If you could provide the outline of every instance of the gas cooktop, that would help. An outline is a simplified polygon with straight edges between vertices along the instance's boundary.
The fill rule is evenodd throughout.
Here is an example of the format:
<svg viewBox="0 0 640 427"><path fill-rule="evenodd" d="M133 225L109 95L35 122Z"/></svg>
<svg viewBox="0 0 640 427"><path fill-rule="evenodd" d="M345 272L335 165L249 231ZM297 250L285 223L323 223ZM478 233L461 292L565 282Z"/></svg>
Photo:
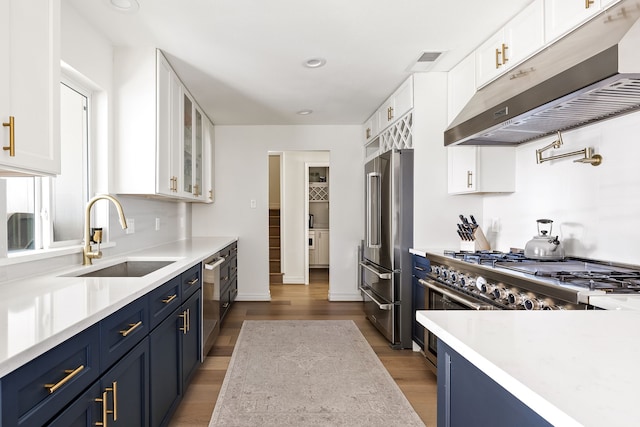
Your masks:
<svg viewBox="0 0 640 427"><path fill-rule="evenodd" d="M559 284L567 284L591 291L598 290L606 293L625 294L640 293L640 267L618 264L602 261L570 257L559 260L550 261L527 258L520 252L479 251L475 252L457 251L444 251L444 255L468 263L481 265L499 270L512 270L532 276L540 280L550 279Z"/></svg>

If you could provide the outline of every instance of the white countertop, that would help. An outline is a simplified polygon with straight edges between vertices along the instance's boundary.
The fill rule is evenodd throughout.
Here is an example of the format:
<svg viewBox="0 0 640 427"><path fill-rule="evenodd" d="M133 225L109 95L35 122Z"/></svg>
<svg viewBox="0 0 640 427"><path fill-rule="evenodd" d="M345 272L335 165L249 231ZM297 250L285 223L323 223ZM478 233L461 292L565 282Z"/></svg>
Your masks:
<svg viewBox="0 0 640 427"><path fill-rule="evenodd" d="M611 311L599 310L577 311L418 311L416 317L420 323L516 397L555 426L640 426L640 409L638 405L640 394L640 312L623 310Z"/></svg>
<svg viewBox="0 0 640 427"><path fill-rule="evenodd" d="M209 237L184 240L145 249L140 251L93 261L93 266L71 266L42 275L0 284L2 295L0 299L0 378L116 311L237 240L235 237ZM143 277L119 278L69 277L63 275L82 270L94 270L129 259L143 260L148 258L176 260L171 264Z"/></svg>

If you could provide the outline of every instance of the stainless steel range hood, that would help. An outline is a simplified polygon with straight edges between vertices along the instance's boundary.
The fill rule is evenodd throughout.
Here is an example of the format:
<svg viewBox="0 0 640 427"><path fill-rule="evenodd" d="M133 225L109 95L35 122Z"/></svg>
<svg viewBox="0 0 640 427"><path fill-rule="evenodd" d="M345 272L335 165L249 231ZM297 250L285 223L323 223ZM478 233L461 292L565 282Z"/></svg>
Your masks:
<svg viewBox="0 0 640 427"><path fill-rule="evenodd" d="M445 145L516 145L564 130L575 128L640 108L640 0L627 0L618 3L557 42L549 46L506 74L478 91L451 124L444 134Z"/></svg>

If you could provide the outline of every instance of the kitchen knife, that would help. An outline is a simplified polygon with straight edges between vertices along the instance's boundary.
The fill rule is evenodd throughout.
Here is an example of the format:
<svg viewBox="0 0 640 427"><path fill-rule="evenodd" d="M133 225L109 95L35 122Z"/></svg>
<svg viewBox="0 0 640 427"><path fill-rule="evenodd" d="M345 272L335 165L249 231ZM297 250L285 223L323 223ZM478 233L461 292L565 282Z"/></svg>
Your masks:
<svg viewBox="0 0 640 427"><path fill-rule="evenodd" d="M460 233L463 240L468 240L467 235L466 237L467 231L467 229L461 224L457 224L458 228L458 232Z"/></svg>
<svg viewBox="0 0 640 427"><path fill-rule="evenodd" d="M473 228L477 228L478 226L478 224L475 219L473 215L470 215L470 219L472 223L473 227Z"/></svg>
<svg viewBox="0 0 640 427"><path fill-rule="evenodd" d="M460 236L461 240L467 240L464 234L459 230L457 230L458 235Z"/></svg>

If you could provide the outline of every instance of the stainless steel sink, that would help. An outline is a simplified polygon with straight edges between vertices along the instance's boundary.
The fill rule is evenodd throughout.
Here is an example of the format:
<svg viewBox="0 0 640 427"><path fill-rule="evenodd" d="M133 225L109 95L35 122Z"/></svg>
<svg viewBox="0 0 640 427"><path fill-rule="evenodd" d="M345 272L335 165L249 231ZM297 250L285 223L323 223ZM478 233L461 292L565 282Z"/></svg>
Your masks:
<svg viewBox="0 0 640 427"><path fill-rule="evenodd" d="M80 277L141 277L151 273L172 263L176 260L146 260L142 261L138 260L129 260L120 263L99 269L84 273L78 272L65 275L65 276Z"/></svg>

